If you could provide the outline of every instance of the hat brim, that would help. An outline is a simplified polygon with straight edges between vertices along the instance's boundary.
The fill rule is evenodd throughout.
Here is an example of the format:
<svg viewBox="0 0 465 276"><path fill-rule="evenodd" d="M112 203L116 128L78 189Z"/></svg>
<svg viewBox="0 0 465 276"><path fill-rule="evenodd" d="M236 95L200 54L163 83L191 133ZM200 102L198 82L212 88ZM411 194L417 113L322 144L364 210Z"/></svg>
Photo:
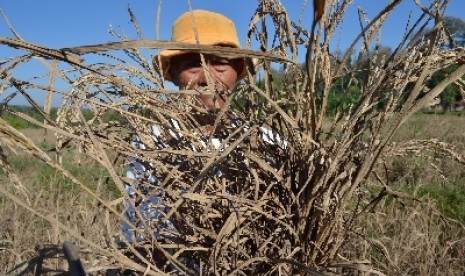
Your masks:
<svg viewBox="0 0 465 276"><path fill-rule="evenodd" d="M170 62L172 57L190 52L187 50L162 50L158 55L154 56L153 61L155 69L164 79L170 81L174 81L169 71L170 67ZM246 58L243 58L244 60L242 68L238 74L238 81L241 80L247 76L247 67ZM228 47L239 48L235 45L225 45L225 43L217 43L209 45L216 46L226 46Z"/></svg>

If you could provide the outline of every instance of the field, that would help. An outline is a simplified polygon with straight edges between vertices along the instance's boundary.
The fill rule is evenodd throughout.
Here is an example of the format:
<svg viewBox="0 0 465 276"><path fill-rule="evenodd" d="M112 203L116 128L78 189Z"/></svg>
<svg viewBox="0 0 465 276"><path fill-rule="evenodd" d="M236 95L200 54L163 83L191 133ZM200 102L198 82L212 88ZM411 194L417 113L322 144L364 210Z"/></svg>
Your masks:
<svg viewBox="0 0 465 276"><path fill-rule="evenodd" d="M389 26L389 16L400 7L401 0L388 3L373 18L358 8L359 27L349 40L349 48L332 52L343 29L351 1L314 0L312 29L304 29L302 17L292 19L280 1L260 1L249 25L244 49L166 41L145 40L132 9L127 10L137 38L127 38L124 31L111 31L119 42L58 49L51 49L13 38L0 38L0 44L30 53L5 59L2 63L0 93L6 94L0 109L1 168L0 212L0 274L64 273L68 271L61 248L64 241L77 242L87 272L94 274L106 271L136 271L145 275L175 274L256 275L290 275L330 273L352 275L463 275L465 259L464 225L465 221L465 162L464 113L422 113L429 107L439 104L444 108L465 98L465 50L452 44L444 12L448 1L435 0L427 7L414 0L416 11L399 30L405 34L394 49L382 44L381 35ZM200 55L206 86L197 79L175 91L167 90L165 70L153 49L169 49L217 56L242 66L248 74L234 88L216 77L209 61ZM37 60L48 72L31 79L20 75L21 67ZM30 110L8 104L16 96L24 97L31 106ZM123 220L136 234L122 238L119 225ZM44 105L33 100L38 91L46 97ZM56 94L62 100L58 108L51 108ZM205 105L204 98L214 101L214 108ZM125 190L126 184L136 188L129 195ZM125 171L130 162L133 170L126 176ZM132 208L127 217L121 213ZM298 58L306 54L302 64Z"/></svg>
<svg viewBox="0 0 465 276"><path fill-rule="evenodd" d="M446 270L451 275L458 275L465 270L465 234L463 226L465 222L465 175L463 167L453 160L432 158L428 159L412 153L411 156L393 158L388 166L391 187L416 199L388 196L366 219L358 222L357 230L349 234L341 256L355 256L361 261L360 265L371 263L386 274L440 275ZM49 215L64 224L68 231L35 215L31 210L26 210L4 198L0 198L0 236L0 260L1 274L29 267L32 272L41 258L45 259L43 267L52 271L62 271L66 269L59 248L61 241L75 239L69 232L76 233L104 246L113 243L104 232L114 233L114 239L118 237L118 225L115 217L108 214L97 201L93 200L58 172L26 155L19 148L15 156L10 160L29 194L33 209ZM411 139L442 139L455 145L460 152L465 152L465 117L460 114L419 114L413 117L396 134L394 141L399 142ZM105 170L98 169L99 165L76 152L64 152L63 164L80 180L117 207L122 208L117 199L121 197ZM43 129L23 129L23 133L44 148L53 148L55 138L52 133L45 134ZM83 252L86 265L94 270L112 266L112 260L99 260L99 255L84 248ZM2 186L9 180L1 176ZM372 190L362 190L362 193L376 192Z"/></svg>
<svg viewBox="0 0 465 276"><path fill-rule="evenodd" d="M365 252L365 258L379 265L380 270L390 275L461 275L465 270L465 256L464 252L465 240L465 232L463 227L465 222L465 177L463 166L458 164L455 160L441 158L433 154L428 156L412 152L409 156L394 158L389 166L391 187L402 194L388 197L366 220L360 222L361 232L357 238L363 237L361 243L350 241L346 249L350 251L354 249L354 244L359 244L358 250L362 251L369 247L366 243L376 244L377 250ZM436 139L449 142L455 146L463 154L465 147L464 124L465 118L459 114L415 114L396 134L393 141L400 142L411 139ZM411 195L415 200L406 199Z"/></svg>

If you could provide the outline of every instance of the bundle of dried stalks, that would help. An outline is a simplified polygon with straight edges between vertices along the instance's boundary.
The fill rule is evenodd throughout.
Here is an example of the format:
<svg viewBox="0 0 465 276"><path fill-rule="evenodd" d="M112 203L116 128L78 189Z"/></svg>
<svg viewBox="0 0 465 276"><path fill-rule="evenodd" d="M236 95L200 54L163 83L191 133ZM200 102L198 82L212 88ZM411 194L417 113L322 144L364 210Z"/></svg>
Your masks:
<svg viewBox="0 0 465 276"><path fill-rule="evenodd" d="M155 239L159 221L140 220L142 231L121 215L121 201L111 203L65 169L53 158L1 119L2 147L18 146L62 173L103 206L108 213L131 225L143 239L138 243L126 243L124 251L110 238L107 248L75 233L76 240L116 259L123 266L150 274L172 271L223 273L290 274L328 270L344 256L337 255L353 228L353 223L375 207L380 198L394 192L377 168L385 158L413 150L435 149L463 164L465 158L443 143L419 141L401 145L389 143L393 134L410 116L436 97L449 84L456 82L465 72L463 48L442 53L437 46L444 37L441 18L447 1L435 0L429 8L415 2L424 14L405 29L405 37L390 56L381 56L373 45L389 15L401 1L394 0L369 22L360 11L360 32L343 58L337 60L328 52L335 33L351 1L314 1L317 12L311 30L307 30L298 23L292 21L279 1L262 0L251 20L247 47L257 42L261 51L195 46L161 41L129 40L123 37L123 42L55 50L30 44L18 39L0 38L0 44L27 50L28 54L4 60L1 69L1 93L12 89L21 94L43 115L46 123L39 122L25 114L14 114L58 134L57 152L68 146L94 159L103 167L126 199L124 184L138 185L135 205L157 192L169 208L165 218L173 223L177 231L165 240ZM223 109L213 114L199 108L195 101L197 95L216 91L169 91L148 58L143 55L143 48L170 48L240 57L252 57L258 60L247 81L242 82L235 91L225 93L224 97L234 110ZM346 65L354 51L367 60L364 83L352 83L362 91L359 103L340 111L329 125L325 125L328 96L340 77L353 78L359 70ZM18 79L14 75L14 68L37 58L50 69L50 79L59 79L69 87L64 89L53 83ZM54 121L29 95L38 90L63 96L58 116ZM117 168L129 158L135 158L149 169L138 181L125 178ZM424 85L434 72L454 63L460 64L457 70L430 90ZM370 198L359 191L361 186L373 173L384 186L380 194ZM201 126L196 119L196 113L208 113L214 126L214 136L201 136ZM284 65L283 89L278 89L273 81L272 66L276 61ZM21 190L22 185L9 165L7 156L2 155L2 166L16 187ZM9 190L1 190L5 196L34 213L28 202ZM261 126L279 135L273 143L261 138ZM84 57L94 53L106 61L87 65ZM235 127L221 123L225 112L233 113ZM306 53L306 70L298 66L299 50ZM135 134L146 147L142 149L130 146ZM110 112L118 113L118 120L108 122L101 119ZM356 260L347 260L347 268L366 270L367 266L356 266ZM155 189L147 180L151 174L161 182ZM214 137L221 138L221 147L215 148L211 142ZM160 131L159 139L153 139L153 125ZM256 80L257 71L263 76L263 85ZM90 112L91 116L84 117L83 111ZM106 233L112 238L115 229ZM74 232L60 224L64 231ZM8 101L1 107L8 110ZM45 219L54 219L36 212ZM59 67L56 61L69 67Z"/></svg>

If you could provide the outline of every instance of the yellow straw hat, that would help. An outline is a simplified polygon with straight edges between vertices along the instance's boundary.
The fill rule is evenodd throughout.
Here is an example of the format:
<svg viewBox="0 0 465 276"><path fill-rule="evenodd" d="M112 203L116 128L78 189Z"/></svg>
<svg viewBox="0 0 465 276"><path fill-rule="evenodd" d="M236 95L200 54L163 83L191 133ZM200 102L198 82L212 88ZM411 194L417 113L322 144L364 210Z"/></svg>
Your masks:
<svg viewBox="0 0 465 276"><path fill-rule="evenodd" d="M172 36L171 41L182 42L205 45L215 45L226 46L236 48L240 48L237 32L234 23L229 19L223 15L213 12L202 10L195 10L184 13L174 23L172 29ZM154 57L154 62L157 69L163 76L167 80L172 81L172 77L169 73L170 60L174 56L176 56L187 52L180 50L164 50ZM245 62L242 70L238 75L238 79L244 78L247 74Z"/></svg>

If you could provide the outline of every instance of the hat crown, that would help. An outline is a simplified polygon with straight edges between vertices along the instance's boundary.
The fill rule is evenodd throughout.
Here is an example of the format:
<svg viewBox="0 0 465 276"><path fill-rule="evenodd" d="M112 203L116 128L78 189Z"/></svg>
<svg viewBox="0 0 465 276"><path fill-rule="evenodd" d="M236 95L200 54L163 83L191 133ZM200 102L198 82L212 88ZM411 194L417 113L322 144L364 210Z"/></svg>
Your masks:
<svg viewBox="0 0 465 276"><path fill-rule="evenodd" d="M236 29L234 23L224 15L213 12L202 10L195 10L185 13L178 18L173 25L172 32L172 41L193 43L205 45L219 45L230 46L239 48L240 46Z"/></svg>
<svg viewBox="0 0 465 276"><path fill-rule="evenodd" d="M240 48L240 45L235 25L233 21L221 14L203 10L194 10L185 13L178 18L173 24L172 31L172 37L171 41L191 43L205 45L213 45ZM156 70L160 72L163 77L167 80L172 81L173 79L169 71L171 57L186 53L184 50L175 50L165 49L155 56L153 60ZM247 75L247 71L245 63L238 77L240 80Z"/></svg>

